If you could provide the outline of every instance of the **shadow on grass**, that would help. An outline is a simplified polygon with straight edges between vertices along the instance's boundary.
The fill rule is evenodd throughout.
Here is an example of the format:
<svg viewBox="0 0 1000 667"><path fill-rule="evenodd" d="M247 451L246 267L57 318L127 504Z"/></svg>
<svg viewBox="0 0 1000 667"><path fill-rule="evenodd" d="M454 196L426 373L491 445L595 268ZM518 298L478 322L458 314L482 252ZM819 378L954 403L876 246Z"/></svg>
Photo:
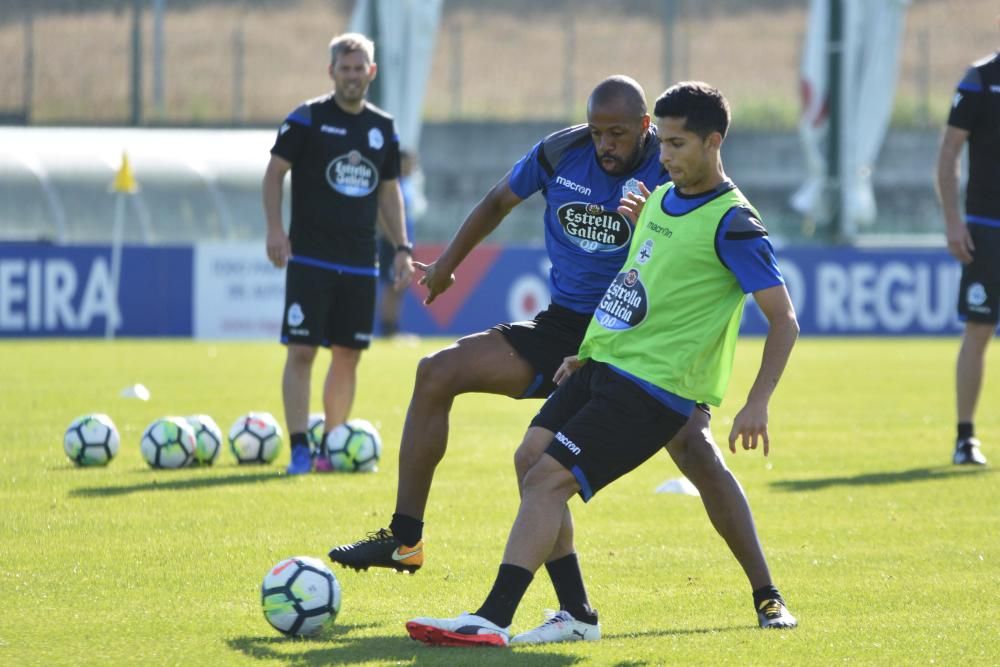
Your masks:
<svg viewBox="0 0 1000 667"><path fill-rule="evenodd" d="M614 633L602 634L602 639L634 639L657 638L734 632L741 632L755 629L756 626L744 625L739 626L735 626L711 628L688 628L684 629L680 628L642 631L643 632ZM615 663L621 665L630 664L632 663Z"/></svg>
<svg viewBox="0 0 1000 667"><path fill-rule="evenodd" d="M289 477L279 470L272 469L271 471L246 474L233 474L221 476L198 476L179 479L167 479L179 471L147 471L146 474L157 476L149 481L135 484L116 486L86 487L71 490L69 495L75 497L110 497L150 491L165 491L197 489L239 485L249 485L287 479Z"/></svg>
<svg viewBox="0 0 1000 667"><path fill-rule="evenodd" d="M230 648L250 658L271 661L287 665L346 665L367 663L372 661L440 665L472 664L479 665L506 665L514 661L518 664L539 667L562 667L585 661L582 657L534 651L526 652L500 648L447 648L426 646L409 638L401 626L399 635L370 637L352 637L350 631L364 626L346 626L338 625L317 639L295 639L280 637L242 637L226 640Z"/></svg>
<svg viewBox="0 0 1000 667"><path fill-rule="evenodd" d="M906 470L869 473L859 475L797 480L781 480L770 483L772 487L785 491L812 491L837 486L860 486L893 484L939 480L973 475L988 474L994 471L988 467L971 467L941 466L932 468L925 467Z"/></svg>

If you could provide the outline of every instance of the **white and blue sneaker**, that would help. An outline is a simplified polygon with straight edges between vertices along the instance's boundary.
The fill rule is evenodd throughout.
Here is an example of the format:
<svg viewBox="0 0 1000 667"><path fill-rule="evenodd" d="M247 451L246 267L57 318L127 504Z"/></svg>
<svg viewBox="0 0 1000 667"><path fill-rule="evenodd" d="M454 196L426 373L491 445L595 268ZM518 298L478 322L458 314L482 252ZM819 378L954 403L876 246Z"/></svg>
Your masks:
<svg viewBox="0 0 1000 667"><path fill-rule="evenodd" d="M440 646L489 646L506 647L509 642L509 628L502 628L485 618L472 614L464 613L455 618L439 618L419 617L406 622L406 628L411 638L429 645Z"/></svg>
<svg viewBox="0 0 1000 667"><path fill-rule="evenodd" d="M312 469L313 462L310 447L306 445L297 445L292 448L291 460L285 472L289 475L299 475L309 473Z"/></svg>
<svg viewBox="0 0 1000 667"><path fill-rule="evenodd" d="M545 610L545 620L541 625L517 635L510 640L510 644L539 644L574 641L598 641L601 636L600 624L590 624L577 620L570 612L563 610L559 611Z"/></svg>
<svg viewBox="0 0 1000 667"><path fill-rule="evenodd" d="M987 465L987 460L980 450L980 441L975 438L967 438L956 441L956 446L953 458L953 464L958 465Z"/></svg>

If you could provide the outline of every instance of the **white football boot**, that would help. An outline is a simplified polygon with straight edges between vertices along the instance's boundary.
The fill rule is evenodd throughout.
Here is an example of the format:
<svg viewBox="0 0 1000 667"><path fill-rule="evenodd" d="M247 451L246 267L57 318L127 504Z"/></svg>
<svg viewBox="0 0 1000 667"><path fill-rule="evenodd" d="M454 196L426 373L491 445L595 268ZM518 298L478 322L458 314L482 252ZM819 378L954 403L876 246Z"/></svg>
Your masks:
<svg viewBox="0 0 1000 667"><path fill-rule="evenodd" d="M798 626L797 619L790 613L782 599L778 598L770 598L762 602L757 609L759 626L763 629L790 629Z"/></svg>
<svg viewBox="0 0 1000 667"><path fill-rule="evenodd" d="M563 610L559 611L545 610L545 621L540 625L532 629L514 636L510 641L511 644L538 644L575 641L598 641L601 636L600 624L589 624L578 620L567 611Z"/></svg>

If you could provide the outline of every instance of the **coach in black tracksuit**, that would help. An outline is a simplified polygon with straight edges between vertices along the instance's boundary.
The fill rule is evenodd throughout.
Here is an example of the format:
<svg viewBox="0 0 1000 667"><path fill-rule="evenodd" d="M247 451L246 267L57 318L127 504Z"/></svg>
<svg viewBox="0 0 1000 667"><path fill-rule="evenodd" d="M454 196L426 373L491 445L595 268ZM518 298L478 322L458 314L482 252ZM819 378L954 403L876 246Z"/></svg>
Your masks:
<svg viewBox="0 0 1000 667"><path fill-rule="evenodd" d="M400 170L399 140L392 117L365 100L366 92L376 73L373 43L362 35L349 33L333 38L329 71L335 87L332 93L302 104L286 118L278 133L263 182L263 195L267 226L267 256L276 267L287 267L285 305L281 338L288 348L282 383L285 414L292 445L291 474L310 472L313 463L307 437L311 369L319 346L330 347L331 361L324 388L323 402L327 430L347 420L355 394L357 365L362 351L370 345L373 330L377 273L375 230L377 219L396 247L393 270L400 290L412 279L411 247L403 223L403 200L398 181ZM286 235L281 217L282 183L287 171L291 171L291 225ZM317 457L316 470L330 469L325 457Z"/></svg>

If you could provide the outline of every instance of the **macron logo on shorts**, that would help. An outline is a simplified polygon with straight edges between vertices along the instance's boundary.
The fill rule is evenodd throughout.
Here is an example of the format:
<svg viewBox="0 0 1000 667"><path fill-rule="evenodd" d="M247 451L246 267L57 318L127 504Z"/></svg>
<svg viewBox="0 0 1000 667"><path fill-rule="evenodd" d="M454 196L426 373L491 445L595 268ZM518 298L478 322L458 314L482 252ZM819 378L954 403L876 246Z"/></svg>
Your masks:
<svg viewBox="0 0 1000 667"><path fill-rule="evenodd" d="M567 448L573 454L578 456L581 452L580 446L578 446L561 432L556 432L555 439L557 440Z"/></svg>

